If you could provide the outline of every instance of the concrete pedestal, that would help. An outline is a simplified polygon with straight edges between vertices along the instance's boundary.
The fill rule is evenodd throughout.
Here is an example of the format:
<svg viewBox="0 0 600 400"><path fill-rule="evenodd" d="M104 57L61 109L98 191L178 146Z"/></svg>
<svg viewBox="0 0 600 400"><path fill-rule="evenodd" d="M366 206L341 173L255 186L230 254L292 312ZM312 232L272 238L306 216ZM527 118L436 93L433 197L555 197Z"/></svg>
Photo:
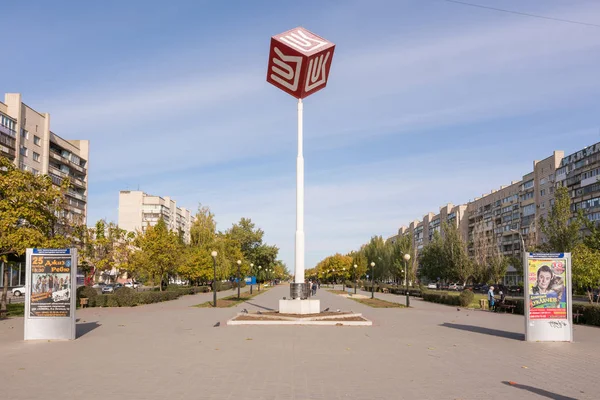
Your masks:
<svg viewBox="0 0 600 400"><path fill-rule="evenodd" d="M320 300L312 299L314 300L306 300L295 299L291 300L279 300L279 313L284 314L316 314L320 313Z"/></svg>

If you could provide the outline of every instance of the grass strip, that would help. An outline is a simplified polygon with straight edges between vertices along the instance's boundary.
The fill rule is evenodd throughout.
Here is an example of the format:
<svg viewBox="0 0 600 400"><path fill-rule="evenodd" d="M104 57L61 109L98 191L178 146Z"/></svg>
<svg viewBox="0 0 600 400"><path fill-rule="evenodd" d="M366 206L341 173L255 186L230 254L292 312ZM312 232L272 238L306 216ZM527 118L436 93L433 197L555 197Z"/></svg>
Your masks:
<svg viewBox="0 0 600 400"><path fill-rule="evenodd" d="M233 295L218 299L217 300L217 308L225 308L232 307L236 305L244 302L263 293L269 289L263 288L259 293L256 289L251 295L248 291L240 294L240 298L237 297L237 293ZM214 304L212 300L200 304L194 305L191 307L206 308L213 308Z"/></svg>

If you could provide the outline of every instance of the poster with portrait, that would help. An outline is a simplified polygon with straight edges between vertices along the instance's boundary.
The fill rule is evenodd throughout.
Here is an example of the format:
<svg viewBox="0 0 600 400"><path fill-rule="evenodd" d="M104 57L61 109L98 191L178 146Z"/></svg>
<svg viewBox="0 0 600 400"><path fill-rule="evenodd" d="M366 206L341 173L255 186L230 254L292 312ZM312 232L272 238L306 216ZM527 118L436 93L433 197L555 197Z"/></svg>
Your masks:
<svg viewBox="0 0 600 400"><path fill-rule="evenodd" d="M560 253L552 257L528 258L527 273L527 289L529 293L529 320L540 320L547 319L551 320L564 319L568 318L567 307L568 292L567 265L567 261Z"/></svg>
<svg viewBox="0 0 600 400"><path fill-rule="evenodd" d="M38 255L34 254L31 258L30 301L30 317L71 317L71 302L72 288L71 275L72 261L70 256L64 256L49 254L42 254Z"/></svg>

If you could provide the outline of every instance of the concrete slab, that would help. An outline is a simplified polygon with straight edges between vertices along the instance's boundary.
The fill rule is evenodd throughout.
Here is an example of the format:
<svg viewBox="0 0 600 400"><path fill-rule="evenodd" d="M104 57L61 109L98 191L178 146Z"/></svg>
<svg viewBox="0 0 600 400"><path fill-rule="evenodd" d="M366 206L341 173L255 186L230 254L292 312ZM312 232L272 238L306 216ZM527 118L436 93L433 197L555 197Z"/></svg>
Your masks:
<svg viewBox="0 0 600 400"><path fill-rule="evenodd" d="M279 312L287 314L297 314L301 315L306 314L316 314L320 313L320 300L316 299L309 299L303 300L297 299L287 300L279 299Z"/></svg>

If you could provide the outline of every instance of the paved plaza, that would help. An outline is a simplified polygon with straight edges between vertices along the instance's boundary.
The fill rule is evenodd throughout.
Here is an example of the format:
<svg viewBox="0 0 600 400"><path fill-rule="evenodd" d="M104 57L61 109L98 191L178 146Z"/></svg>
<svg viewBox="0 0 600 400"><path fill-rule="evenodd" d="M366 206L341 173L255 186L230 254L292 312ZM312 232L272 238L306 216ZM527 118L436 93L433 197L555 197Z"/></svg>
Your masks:
<svg viewBox="0 0 600 400"><path fill-rule="evenodd" d="M250 311L276 309L278 300L289 293L288 285L280 285L236 307L218 309L189 307L212 299L211 293L183 297L178 300L132 308L91 308L77 311L79 339L69 342L23 342L23 318L0 321L0 399L11 399L212 399L529 399L600 399L600 332L598 328L578 326L574 328L575 343L527 343L523 341L523 316L460 309L411 299L412 309L374 309L322 290L318 294L323 308L361 312L375 324L371 327L267 326L227 326L226 321L244 308ZM376 294L378 298L404 302L403 296Z"/></svg>

